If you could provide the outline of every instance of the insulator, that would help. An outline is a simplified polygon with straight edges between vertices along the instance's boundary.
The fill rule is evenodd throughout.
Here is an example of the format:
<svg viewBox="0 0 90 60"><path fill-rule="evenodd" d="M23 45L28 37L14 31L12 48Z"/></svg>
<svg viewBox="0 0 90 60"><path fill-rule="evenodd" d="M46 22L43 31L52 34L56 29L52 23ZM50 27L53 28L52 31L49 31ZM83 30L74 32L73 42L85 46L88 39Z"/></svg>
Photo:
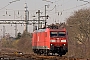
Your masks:
<svg viewBox="0 0 90 60"><path fill-rule="evenodd" d="M22 27L22 24L21 25Z"/></svg>
<svg viewBox="0 0 90 60"><path fill-rule="evenodd" d="M3 16L5 16L4 14Z"/></svg>
<svg viewBox="0 0 90 60"><path fill-rule="evenodd" d="M10 14L9 16L11 16Z"/></svg>
<svg viewBox="0 0 90 60"><path fill-rule="evenodd" d="M7 12L6 10L6 14L7 16Z"/></svg>
<svg viewBox="0 0 90 60"><path fill-rule="evenodd" d="M62 11L61 14L62 16Z"/></svg>
<svg viewBox="0 0 90 60"><path fill-rule="evenodd" d="M18 14L19 16L19 12L18 10Z"/></svg>
<svg viewBox="0 0 90 60"><path fill-rule="evenodd" d="M58 15L59 17L59 13L58 11Z"/></svg>
<svg viewBox="0 0 90 60"><path fill-rule="evenodd" d="M11 25L12 27L12 24Z"/></svg>

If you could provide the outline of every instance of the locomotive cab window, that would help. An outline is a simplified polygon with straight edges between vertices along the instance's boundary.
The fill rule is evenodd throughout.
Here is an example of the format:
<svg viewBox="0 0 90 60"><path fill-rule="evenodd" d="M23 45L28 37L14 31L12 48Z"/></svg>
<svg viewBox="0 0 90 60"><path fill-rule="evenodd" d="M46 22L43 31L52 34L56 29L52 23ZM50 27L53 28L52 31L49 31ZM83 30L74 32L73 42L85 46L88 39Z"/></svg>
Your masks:
<svg viewBox="0 0 90 60"><path fill-rule="evenodd" d="M50 32L50 36L52 37L56 37L58 33L59 32Z"/></svg>
<svg viewBox="0 0 90 60"><path fill-rule="evenodd" d="M58 32L58 36L66 36L66 33L64 32Z"/></svg>

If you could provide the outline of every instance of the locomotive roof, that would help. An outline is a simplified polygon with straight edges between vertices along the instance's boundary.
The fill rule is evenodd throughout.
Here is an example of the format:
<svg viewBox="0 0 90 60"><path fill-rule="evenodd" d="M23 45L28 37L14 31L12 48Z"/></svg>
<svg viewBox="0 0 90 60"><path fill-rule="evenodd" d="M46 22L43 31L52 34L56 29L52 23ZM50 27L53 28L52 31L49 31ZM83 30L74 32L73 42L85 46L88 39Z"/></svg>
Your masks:
<svg viewBox="0 0 90 60"><path fill-rule="evenodd" d="M66 31L66 29L65 28L62 28L58 29L50 29L50 31Z"/></svg>
<svg viewBox="0 0 90 60"><path fill-rule="evenodd" d="M47 29L38 29L40 30L36 30L33 32L43 32Z"/></svg>
<svg viewBox="0 0 90 60"><path fill-rule="evenodd" d="M66 31L66 29L65 28L57 29L51 29L47 28L45 29L41 29L33 31L36 32L45 32L46 30L55 31Z"/></svg>

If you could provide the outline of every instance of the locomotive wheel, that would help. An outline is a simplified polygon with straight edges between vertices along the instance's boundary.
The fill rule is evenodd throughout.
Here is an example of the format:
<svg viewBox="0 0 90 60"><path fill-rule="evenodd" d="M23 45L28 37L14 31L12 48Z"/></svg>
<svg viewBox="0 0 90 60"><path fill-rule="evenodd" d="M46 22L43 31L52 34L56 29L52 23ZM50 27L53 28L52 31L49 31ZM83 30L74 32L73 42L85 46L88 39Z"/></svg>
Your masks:
<svg viewBox="0 0 90 60"><path fill-rule="evenodd" d="M46 56L49 54L46 52L43 54Z"/></svg>
<svg viewBox="0 0 90 60"><path fill-rule="evenodd" d="M49 55L49 51L48 50L44 50L44 54L45 56Z"/></svg>
<svg viewBox="0 0 90 60"><path fill-rule="evenodd" d="M62 53L59 53L59 56L62 57Z"/></svg>
<svg viewBox="0 0 90 60"><path fill-rule="evenodd" d="M60 54L60 57L62 57L62 54Z"/></svg>
<svg viewBox="0 0 90 60"><path fill-rule="evenodd" d="M52 52L52 56L56 54Z"/></svg>

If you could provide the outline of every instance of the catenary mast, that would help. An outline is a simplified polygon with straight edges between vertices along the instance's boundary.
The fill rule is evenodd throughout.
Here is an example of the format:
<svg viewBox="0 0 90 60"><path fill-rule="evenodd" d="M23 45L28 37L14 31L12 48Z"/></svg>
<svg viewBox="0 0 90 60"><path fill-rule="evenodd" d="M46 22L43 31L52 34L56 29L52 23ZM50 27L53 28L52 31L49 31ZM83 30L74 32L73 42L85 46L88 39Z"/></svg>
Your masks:
<svg viewBox="0 0 90 60"><path fill-rule="evenodd" d="M25 23L26 23L25 27L25 31L28 32L28 24L29 16L29 12L27 8L28 8L27 5L27 3L25 3Z"/></svg>

